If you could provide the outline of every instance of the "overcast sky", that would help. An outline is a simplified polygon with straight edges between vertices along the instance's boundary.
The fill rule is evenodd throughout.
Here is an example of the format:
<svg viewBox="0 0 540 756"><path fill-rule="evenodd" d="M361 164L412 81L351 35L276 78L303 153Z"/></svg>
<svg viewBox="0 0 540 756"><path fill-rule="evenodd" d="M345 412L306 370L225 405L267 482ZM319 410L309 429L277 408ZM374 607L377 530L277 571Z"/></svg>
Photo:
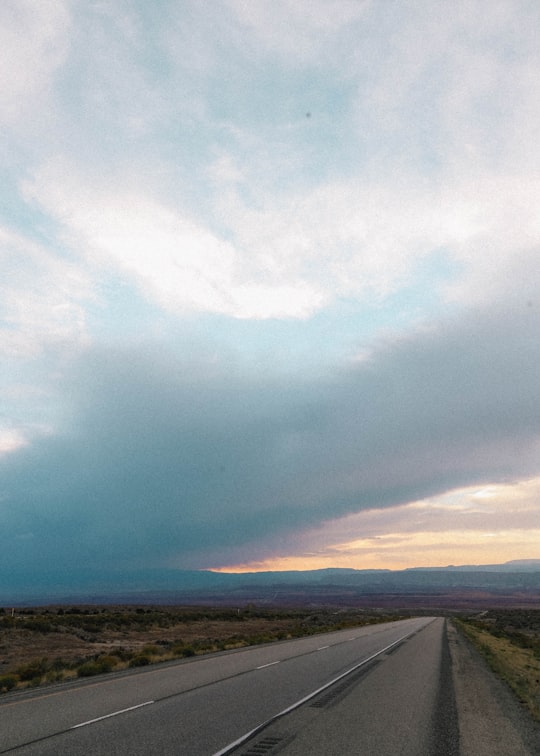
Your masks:
<svg viewBox="0 0 540 756"><path fill-rule="evenodd" d="M0 519L2 571L52 570L160 568L273 569L342 566L361 568L486 563L540 556L540 4L532 0L73 0L3 0L0 4L0 351Z"/></svg>

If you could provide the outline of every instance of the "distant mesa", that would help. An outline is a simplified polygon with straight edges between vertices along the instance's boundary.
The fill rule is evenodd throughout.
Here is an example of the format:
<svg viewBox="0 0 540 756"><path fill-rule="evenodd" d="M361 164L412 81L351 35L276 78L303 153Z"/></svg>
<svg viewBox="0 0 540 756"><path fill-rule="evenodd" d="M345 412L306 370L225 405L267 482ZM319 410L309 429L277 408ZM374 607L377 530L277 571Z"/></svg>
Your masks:
<svg viewBox="0 0 540 756"><path fill-rule="evenodd" d="M471 565L408 569L397 571L330 568L320 570L246 573L170 570L142 570L134 572L89 571L75 575L57 574L12 574L9 586L4 583L0 591L0 606L42 605L56 603L130 604L145 603L238 606L246 604L357 607L382 606L405 607L454 607L538 606L540 599L540 559L524 559L493 565Z"/></svg>

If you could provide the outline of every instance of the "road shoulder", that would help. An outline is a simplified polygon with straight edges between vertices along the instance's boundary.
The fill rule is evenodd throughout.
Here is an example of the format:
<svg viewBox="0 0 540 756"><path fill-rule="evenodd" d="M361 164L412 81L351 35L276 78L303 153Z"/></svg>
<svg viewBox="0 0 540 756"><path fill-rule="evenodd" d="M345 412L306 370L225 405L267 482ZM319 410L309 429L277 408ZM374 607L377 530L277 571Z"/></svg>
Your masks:
<svg viewBox="0 0 540 756"><path fill-rule="evenodd" d="M540 752L540 728L520 704L505 683L495 676L479 653L465 637L456 628L452 622L448 622L448 638L452 662L452 669L460 737L460 756L534 756Z"/></svg>
<svg viewBox="0 0 540 756"><path fill-rule="evenodd" d="M278 753L282 756L326 756L330 754L384 756L395 754L402 756L422 756L435 753L446 756L453 756L457 751L450 739L457 745L457 723L453 717L453 711L441 710L439 693L441 685L442 649L445 642L444 620L438 619L431 622L396 646L381 654L362 670L327 691L288 715L275 721L256 739L237 751L238 755L249 756L262 753ZM451 719L436 728L438 716ZM439 736L444 742L433 742L434 735ZM451 689L451 679L447 684Z"/></svg>

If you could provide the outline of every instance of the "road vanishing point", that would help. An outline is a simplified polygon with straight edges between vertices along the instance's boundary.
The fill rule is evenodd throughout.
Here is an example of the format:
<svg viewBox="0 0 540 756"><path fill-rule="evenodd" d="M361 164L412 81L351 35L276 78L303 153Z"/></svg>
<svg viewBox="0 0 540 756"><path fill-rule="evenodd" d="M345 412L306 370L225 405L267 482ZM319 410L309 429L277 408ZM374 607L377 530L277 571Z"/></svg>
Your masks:
<svg viewBox="0 0 540 756"><path fill-rule="evenodd" d="M529 756L540 753L539 728L527 717L505 686L490 673L481 659L447 619L422 617L356 628L198 657L86 680L58 684L48 688L6 694L0 703L0 753L21 756L238 756L350 756Z"/></svg>

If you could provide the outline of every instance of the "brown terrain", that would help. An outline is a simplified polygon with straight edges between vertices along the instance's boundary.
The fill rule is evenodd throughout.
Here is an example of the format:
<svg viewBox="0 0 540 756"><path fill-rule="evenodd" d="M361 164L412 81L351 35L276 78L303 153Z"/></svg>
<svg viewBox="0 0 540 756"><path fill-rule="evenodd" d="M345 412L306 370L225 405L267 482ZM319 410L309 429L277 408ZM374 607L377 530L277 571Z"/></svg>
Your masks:
<svg viewBox="0 0 540 756"><path fill-rule="evenodd" d="M283 639L345 627L396 618L395 613L370 615L358 610L349 611L286 609L205 609L198 607L83 606L67 607L52 606L44 608L19 608L15 610L0 610L0 693L16 687L26 687L152 663Z"/></svg>
<svg viewBox="0 0 540 756"><path fill-rule="evenodd" d="M379 596L371 607L258 607L254 604L238 608L190 606L106 606L84 605L0 609L0 694L12 690L115 671L159 662L377 622L389 621L412 615L431 614L453 616L457 626L479 649L495 672L506 681L535 717L540 720L540 608L531 606L485 608L481 599L475 608L468 605L472 595L459 602L459 608L440 608L442 596L411 596L411 607L398 609L392 607L391 596Z"/></svg>

